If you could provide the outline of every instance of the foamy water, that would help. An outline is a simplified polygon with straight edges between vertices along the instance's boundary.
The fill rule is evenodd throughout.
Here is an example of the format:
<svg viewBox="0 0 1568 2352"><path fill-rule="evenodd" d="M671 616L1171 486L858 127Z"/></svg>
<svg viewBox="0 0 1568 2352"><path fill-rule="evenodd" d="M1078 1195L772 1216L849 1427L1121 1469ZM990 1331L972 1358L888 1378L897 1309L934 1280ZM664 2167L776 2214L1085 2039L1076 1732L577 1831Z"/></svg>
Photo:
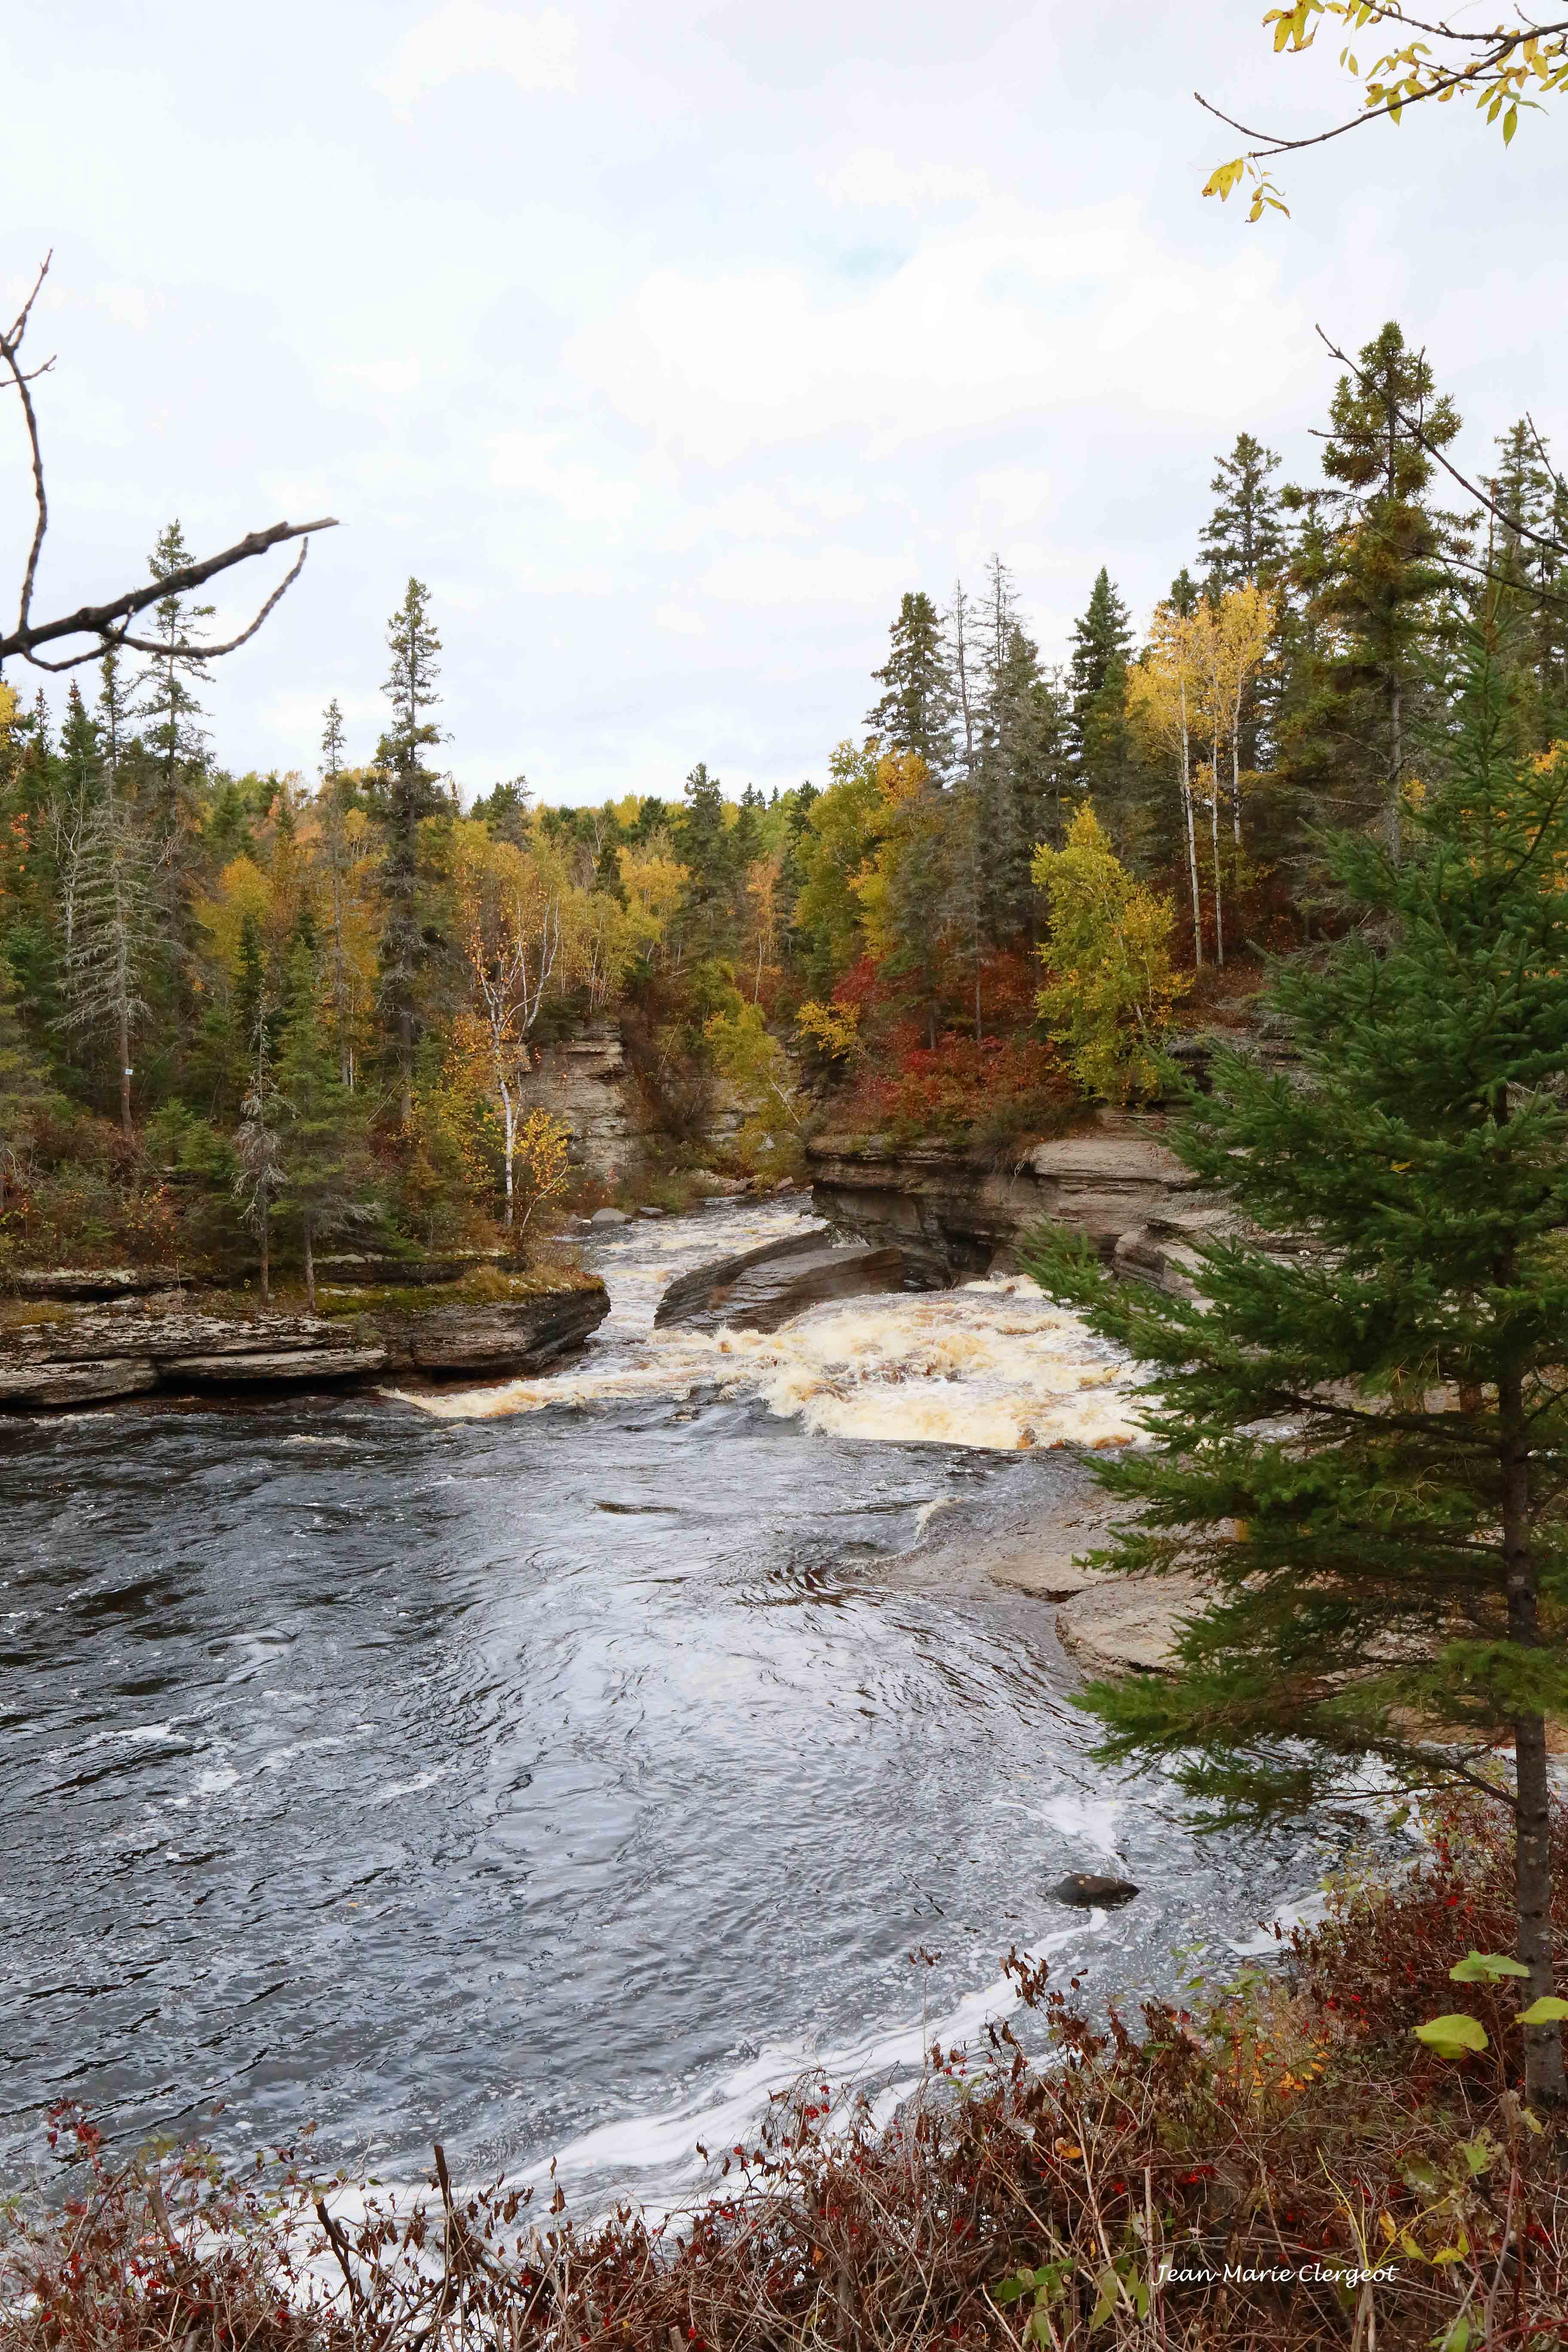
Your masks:
<svg viewBox="0 0 1568 2352"><path fill-rule="evenodd" d="M814 1307L776 1331L655 1329L657 1305L668 1283L693 1265L816 1223L774 1211L671 1221L673 1231L637 1226L604 1250L599 1261L611 1289L612 1313L578 1363L557 1374L457 1391L385 1392L444 1420L494 1418L562 1406L585 1408L641 1396L758 1398L779 1417L796 1417L813 1433L844 1438L1011 1452L1070 1444L1096 1447L1128 1444L1139 1434L1126 1366L1071 1313L1051 1303L1033 1282L1019 1274L973 1281L952 1291L872 1297Z"/></svg>

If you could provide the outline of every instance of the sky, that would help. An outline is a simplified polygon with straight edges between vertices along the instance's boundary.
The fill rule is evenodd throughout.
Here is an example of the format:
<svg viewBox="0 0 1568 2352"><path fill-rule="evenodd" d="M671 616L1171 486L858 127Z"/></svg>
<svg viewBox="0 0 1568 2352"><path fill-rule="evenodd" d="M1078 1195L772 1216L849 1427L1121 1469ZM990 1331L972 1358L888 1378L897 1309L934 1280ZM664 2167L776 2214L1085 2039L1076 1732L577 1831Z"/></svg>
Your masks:
<svg viewBox="0 0 1568 2352"><path fill-rule="evenodd" d="M700 759L734 793L823 778L833 744L861 728L901 593L923 587L942 604L1000 551L1045 659L1060 660L1102 562L1142 622L1197 545L1215 457L1245 427L1284 455L1281 478L1310 480L1334 373L1314 328L1349 349L1396 316L1466 415L1460 455L1484 466L1493 435L1525 410L1568 443L1563 116L1526 118L1510 152L1468 112L1424 109L1285 163L1291 217L1254 227L1198 191L1238 142L1194 104L1194 86L1250 123L1319 129L1350 95L1331 37L1305 59L1274 59L1257 0L1188 5L924 0L596 0L544 8L497 0L281 0L244 12L182 0L9 0L0 21L0 294L13 309L53 247L28 349L57 362L37 389L52 518L35 612L62 611L133 583L172 516L203 553L281 518L339 517L259 636L213 670L205 694L214 757L231 769L316 772L323 704L339 697L353 760L368 758L384 719L384 627L411 572L427 583L443 644L444 757L466 797L521 772L548 802L679 791ZM0 581L18 579L32 520L16 409L0 407ZM277 555L218 583L219 624L244 621L287 565Z"/></svg>

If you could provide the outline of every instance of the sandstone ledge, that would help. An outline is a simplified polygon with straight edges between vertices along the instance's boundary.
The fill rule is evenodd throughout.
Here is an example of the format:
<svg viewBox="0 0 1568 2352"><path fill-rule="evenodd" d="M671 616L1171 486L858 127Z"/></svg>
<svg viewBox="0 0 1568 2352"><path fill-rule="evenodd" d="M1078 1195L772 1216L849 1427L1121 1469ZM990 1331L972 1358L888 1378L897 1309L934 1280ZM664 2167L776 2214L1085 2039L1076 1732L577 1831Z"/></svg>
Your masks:
<svg viewBox="0 0 1568 2352"><path fill-rule="evenodd" d="M161 1391L184 1393L282 1386L293 1389L375 1377L387 1372L510 1376L537 1373L584 1341L609 1311L608 1295L601 1283L578 1281L510 1300L455 1302L346 1317L205 1313L156 1304L90 1310L0 1332L0 1411L68 1406Z"/></svg>

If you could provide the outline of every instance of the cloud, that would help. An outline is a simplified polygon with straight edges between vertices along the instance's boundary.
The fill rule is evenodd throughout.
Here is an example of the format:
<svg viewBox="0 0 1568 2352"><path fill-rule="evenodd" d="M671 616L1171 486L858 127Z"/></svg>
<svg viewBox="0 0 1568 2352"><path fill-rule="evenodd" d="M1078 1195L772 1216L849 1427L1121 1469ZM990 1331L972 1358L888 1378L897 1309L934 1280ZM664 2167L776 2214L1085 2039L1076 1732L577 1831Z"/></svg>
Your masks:
<svg viewBox="0 0 1568 2352"><path fill-rule="evenodd" d="M910 170L901 166L889 152L864 148L850 155L834 173L824 176L822 184L835 204L916 211L930 205L959 202L980 203L992 194L992 184L984 172L963 170L935 162Z"/></svg>
<svg viewBox="0 0 1568 2352"><path fill-rule="evenodd" d="M486 6L481 0L444 0L444 5L409 30L373 81L400 114L407 115L415 100L455 77L476 74L506 76L525 92L568 91L575 86L575 25L553 8L531 18L505 6Z"/></svg>

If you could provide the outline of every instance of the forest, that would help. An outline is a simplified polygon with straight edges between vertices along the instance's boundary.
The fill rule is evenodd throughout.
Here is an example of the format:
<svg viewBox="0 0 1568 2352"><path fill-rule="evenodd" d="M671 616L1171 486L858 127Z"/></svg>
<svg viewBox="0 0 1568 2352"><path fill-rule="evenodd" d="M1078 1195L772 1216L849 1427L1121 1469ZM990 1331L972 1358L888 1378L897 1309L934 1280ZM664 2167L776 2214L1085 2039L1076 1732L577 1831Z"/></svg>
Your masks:
<svg viewBox="0 0 1568 2352"><path fill-rule="evenodd" d="M384 727L376 743L352 743L336 698L324 709L315 775L234 773L214 763L204 722L203 605L174 592L153 608L159 651L134 664L112 652L54 703L0 688L0 1265L143 1261L312 1277L317 1244L356 1231L396 1253L466 1242L521 1250L564 1211L605 1197L530 1087L542 1053L593 1022L621 1024L645 1129L643 1198L676 1197L700 1170L772 1180L795 1171L813 1126L941 1136L992 1163L1095 1105L1156 1097L1173 1030L1244 1025L1263 956L1312 944L1344 926L1323 843L1346 828L1390 847L1452 770L1466 648L1481 627L1502 686L1510 756L1539 760L1568 732L1568 495L1527 419L1499 433L1485 510L1456 508L1443 460L1462 422L1421 355L1388 323L1331 394L1317 481L1283 482L1279 456L1246 431L1215 461L1213 509L1142 639L1107 568L1093 581L1064 667L1043 664L1001 554L976 583L903 595L863 720L830 752L822 782L735 794L700 759L680 786L584 808L552 806L519 774L463 807L442 766L440 617L416 577L389 621ZM189 560L177 521L151 552L153 582Z"/></svg>

